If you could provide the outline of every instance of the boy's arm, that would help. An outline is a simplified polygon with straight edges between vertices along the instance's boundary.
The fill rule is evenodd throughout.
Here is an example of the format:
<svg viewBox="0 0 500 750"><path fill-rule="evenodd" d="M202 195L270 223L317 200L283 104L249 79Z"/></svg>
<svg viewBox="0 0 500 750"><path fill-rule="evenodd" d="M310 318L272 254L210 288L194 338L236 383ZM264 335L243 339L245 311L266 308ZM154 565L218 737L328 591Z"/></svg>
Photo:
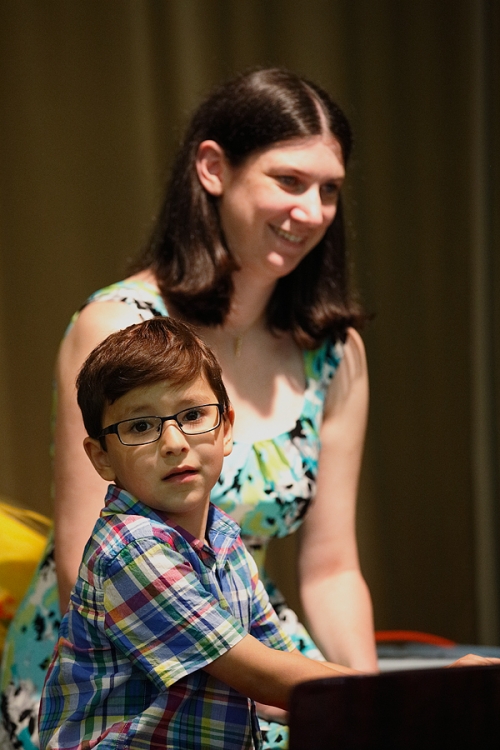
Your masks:
<svg viewBox="0 0 500 750"><path fill-rule="evenodd" d="M256 701L287 710L291 691L294 686L303 681L346 675L357 674L355 670L337 665L312 660L302 655L299 651L287 652L268 647L252 636L248 634L242 640L204 668L207 673Z"/></svg>
<svg viewBox="0 0 500 750"><path fill-rule="evenodd" d="M357 670L331 663L312 660L302 655L298 650L287 652L267 647L248 633L243 639L221 656L203 668L206 672L257 702L287 710L291 690L299 683L304 681L346 675L363 674ZM500 659L483 657L470 654L448 666L454 667L471 666L485 666L500 663Z"/></svg>

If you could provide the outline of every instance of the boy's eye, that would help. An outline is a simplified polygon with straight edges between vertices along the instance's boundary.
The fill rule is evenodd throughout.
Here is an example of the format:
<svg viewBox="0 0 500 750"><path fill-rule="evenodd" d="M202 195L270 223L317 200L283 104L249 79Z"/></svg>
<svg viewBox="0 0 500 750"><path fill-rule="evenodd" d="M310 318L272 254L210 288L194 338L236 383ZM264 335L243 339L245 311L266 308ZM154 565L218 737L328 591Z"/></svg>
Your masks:
<svg viewBox="0 0 500 750"><path fill-rule="evenodd" d="M182 422L190 422L200 420L203 416L203 409L199 408L193 408L183 412L180 416Z"/></svg>
<svg viewBox="0 0 500 750"><path fill-rule="evenodd" d="M135 420L131 420L126 426L128 432L135 434L143 434L151 430L157 429L158 425L156 420L150 420L142 418Z"/></svg>

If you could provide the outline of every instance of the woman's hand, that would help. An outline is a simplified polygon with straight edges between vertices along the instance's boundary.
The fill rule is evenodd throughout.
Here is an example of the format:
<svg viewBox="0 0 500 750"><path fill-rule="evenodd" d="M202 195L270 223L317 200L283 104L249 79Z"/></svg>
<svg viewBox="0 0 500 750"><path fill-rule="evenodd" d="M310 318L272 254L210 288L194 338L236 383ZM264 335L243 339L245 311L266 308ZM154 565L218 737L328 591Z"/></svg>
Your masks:
<svg viewBox="0 0 500 750"><path fill-rule="evenodd" d="M496 665L500 664L500 658L492 657L485 657L473 654L467 654L451 664L447 665L449 667L479 666L485 666Z"/></svg>
<svg viewBox="0 0 500 750"><path fill-rule="evenodd" d="M256 702L257 715L266 721L273 722L285 725L288 724L289 713L283 709Z"/></svg>

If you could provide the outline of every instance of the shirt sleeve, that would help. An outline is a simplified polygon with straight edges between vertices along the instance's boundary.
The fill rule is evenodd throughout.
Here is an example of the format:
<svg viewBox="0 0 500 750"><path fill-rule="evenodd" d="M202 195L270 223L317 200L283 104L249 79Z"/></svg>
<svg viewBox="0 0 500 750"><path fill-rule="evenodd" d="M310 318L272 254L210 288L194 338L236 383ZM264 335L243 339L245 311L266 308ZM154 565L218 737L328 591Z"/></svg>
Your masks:
<svg viewBox="0 0 500 750"><path fill-rule="evenodd" d="M251 554L245 550L252 579L253 596L252 605L252 616L250 634L270 647L285 651L294 651L295 647L289 637L280 626L278 617L270 602L268 595L262 582L258 574L258 568Z"/></svg>
<svg viewBox="0 0 500 750"><path fill-rule="evenodd" d="M134 541L126 546L108 566L104 580L105 633L115 646L149 676L161 690L168 687L187 675L206 666L238 643L247 634L241 624L226 610L222 608L216 598L203 587L199 576L181 553L154 539L147 538Z"/></svg>

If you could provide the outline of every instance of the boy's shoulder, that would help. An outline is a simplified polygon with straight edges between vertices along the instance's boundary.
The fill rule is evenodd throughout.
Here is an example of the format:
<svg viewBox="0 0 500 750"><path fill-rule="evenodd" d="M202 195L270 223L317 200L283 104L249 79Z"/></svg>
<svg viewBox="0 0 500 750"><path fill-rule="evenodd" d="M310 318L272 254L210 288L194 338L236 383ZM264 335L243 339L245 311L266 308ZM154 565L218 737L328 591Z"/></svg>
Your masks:
<svg viewBox="0 0 500 750"><path fill-rule="evenodd" d="M140 513L107 513L102 515L96 523L84 554L84 561L94 567L99 560L101 566L110 562L126 549L131 546L149 546L156 543L160 543L174 549L181 549L185 548L185 542L176 530L160 520L149 517Z"/></svg>
<svg viewBox="0 0 500 750"><path fill-rule="evenodd" d="M178 534L174 528L162 520L149 517L140 513L113 513L100 518L97 523L93 535L100 543L111 551L115 549L120 549L135 540L151 538L157 538L165 542L175 544Z"/></svg>
<svg viewBox="0 0 500 750"><path fill-rule="evenodd" d="M184 546L185 542L176 529L165 522L150 508L142 503L125 491L110 484L105 501L105 505L96 523L84 553L84 563L95 565L98 559L105 563L113 559L127 547L133 544L149 540L163 543L175 549Z"/></svg>
<svg viewBox="0 0 500 750"><path fill-rule="evenodd" d="M140 540L156 540L174 548L182 550L192 546L199 546L189 533L160 516L155 510L146 505L126 491L110 484L105 500L105 505L95 526L88 544L90 548L99 549L99 553L105 557L114 557L127 546ZM210 502L207 523L207 534L220 540L225 537L225 548L229 544L243 545L240 535L240 527L230 516Z"/></svg>
<svg viewBox="0 0 500 750"><path fill-rule="evenodd" d="M125 491L110 484L106 498L106 502L85 549L80 575L84 577L105 575L109 565L115 562L120 555L124 554L123 564L130 556L134 557L150 550L159 543L165 550L169 548L176 557L178 554L198 568L200 557L206 558L207 554L225 558L229 554L233 560L238 559L242 565L243 559L247 558L246 549L240 535L240 528L234 520L218 507L210 503L207 522L207 536L211 548L208 552L204 542L193 537L186 531L162 518L151 508L141 502Z"/></svg>

